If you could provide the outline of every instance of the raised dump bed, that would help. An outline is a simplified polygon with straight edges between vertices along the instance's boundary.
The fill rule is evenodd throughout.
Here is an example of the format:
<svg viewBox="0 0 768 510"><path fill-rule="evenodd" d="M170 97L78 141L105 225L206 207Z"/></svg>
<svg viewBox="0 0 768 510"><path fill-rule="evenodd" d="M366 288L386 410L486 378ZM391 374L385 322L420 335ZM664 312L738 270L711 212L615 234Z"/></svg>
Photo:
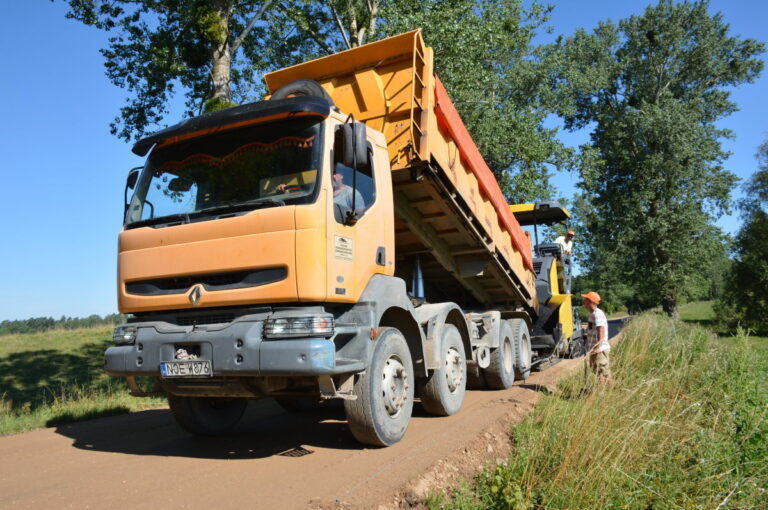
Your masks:
<svg viewBox="0 0 768 510"><path fill-rule="evenodd" d="M417 30L275 72L265 76L270 93L295 80L310 79L319 82L332 98L340 111L383 133L387 141L395 193L396 227L396 273L408 281L416 263L422 268L425 296L431 301L454 301L466 308L524 309L530 313L537 308L530 239L512 214L495 178L480 154L433 69L433 53Z"/></svg>

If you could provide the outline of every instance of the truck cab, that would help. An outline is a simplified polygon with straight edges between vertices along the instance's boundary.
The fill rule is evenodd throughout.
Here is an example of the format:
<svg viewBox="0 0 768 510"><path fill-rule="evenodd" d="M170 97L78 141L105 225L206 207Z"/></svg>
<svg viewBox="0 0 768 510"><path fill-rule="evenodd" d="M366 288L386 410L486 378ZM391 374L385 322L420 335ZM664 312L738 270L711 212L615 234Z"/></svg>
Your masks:
<svg viewBox="0 0 768 510"><path fill-rule="evenodd" d="M139 174L129 173L124 224L118 242L118 305L131 318L115 330L114 345L105 352L105 370L112 376L125 377L134 394L165 393L176 421L189 432L206 435L222 433L237 425L248 400L274 396L279 402L342 399L351 432L362 443L386 447L399 441L406 432L416 396L427 413L442 416L459 413L467 385L504 389L529 375L532 364L531 334L539 310L529 239L522 230L434 71L432 50L426 47L418 30L268 74L269 99L191 118L136 142L133 152L148 159ZM154 379L155 390L140 387L139 376Z"/></svg>

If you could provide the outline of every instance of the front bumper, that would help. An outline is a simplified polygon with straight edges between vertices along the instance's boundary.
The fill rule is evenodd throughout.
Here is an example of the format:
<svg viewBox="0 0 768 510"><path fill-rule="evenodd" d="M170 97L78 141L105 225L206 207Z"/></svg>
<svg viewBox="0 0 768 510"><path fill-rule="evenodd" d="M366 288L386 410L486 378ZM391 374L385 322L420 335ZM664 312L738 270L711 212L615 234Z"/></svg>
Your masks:
<svg viewBox="0 0 768 510"><path fill-rule="evenodd" d="M176 361L177 349L182 348L189 352L197 354L199 360L211 360L213 376L218 377L297 376L331 375L361 371L365 369L367 357L361 356L357 359L350 359L338 353L337 344L347 346L352 343L370 342L365 328L351 327L337 327L332 338L321 338L264 339L262 335L265 317L243 317L229 324L202 326L179 326L160 321L130 323L137 328L136 341L130 345L121 345L108 348L105 354L105 371L111 376L160 376L160 362Z"/></svg>

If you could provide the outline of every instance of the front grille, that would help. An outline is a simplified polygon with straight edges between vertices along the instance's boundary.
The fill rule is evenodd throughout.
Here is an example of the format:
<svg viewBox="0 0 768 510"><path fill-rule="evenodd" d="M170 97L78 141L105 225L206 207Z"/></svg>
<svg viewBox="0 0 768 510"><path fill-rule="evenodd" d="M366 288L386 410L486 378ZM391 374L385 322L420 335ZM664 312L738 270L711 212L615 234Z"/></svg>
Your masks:
<svg viewBox="0 0 768 510"><path fill-rule="evenodd" d="M287 277L287 268L282 267L243 271L216 273L139 281L125 283L126 293L135 295L150 296L186 293L193 285L200 284L208 291L214 291L235 289L259 286L283 280Z"/></svg>
<svg viewBox="0 0 768 510"><path fill-rule="evenodd" d="M539 261L539 262L534 261L533 264L534 273L537 274L540 272L542 266L542 262Z"/></svg>
<svg viewBox="0 0 768 510"><path fill-rule="evenodd" d="M176 317L176 324L183 326L220 324L229 323L234 320L234 314L231 313L227 314L192 315L181 315Z"/></svg>

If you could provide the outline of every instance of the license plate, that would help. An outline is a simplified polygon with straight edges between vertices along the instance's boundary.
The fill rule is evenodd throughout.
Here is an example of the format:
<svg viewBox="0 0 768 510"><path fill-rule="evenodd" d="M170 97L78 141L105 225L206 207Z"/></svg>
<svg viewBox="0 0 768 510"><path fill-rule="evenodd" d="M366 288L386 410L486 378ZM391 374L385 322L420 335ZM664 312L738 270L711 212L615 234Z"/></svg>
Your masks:
<svg viewBox="0 0 768 510"><path fill-rule="evenodd" d="M163 362L160 364L161 370L161 375L164 377L212 377L211 362L208 360L200 360L198 361Z"/></svg>

